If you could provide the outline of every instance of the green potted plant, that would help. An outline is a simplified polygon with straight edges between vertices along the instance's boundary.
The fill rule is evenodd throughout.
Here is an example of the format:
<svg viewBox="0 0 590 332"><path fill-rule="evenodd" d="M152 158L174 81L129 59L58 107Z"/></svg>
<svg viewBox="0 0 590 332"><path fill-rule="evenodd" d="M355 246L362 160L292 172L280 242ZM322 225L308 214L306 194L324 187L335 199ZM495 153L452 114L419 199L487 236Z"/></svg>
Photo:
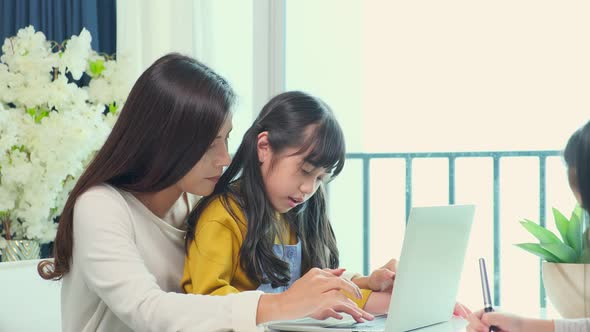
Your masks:
<svg viewBox="0 0 590 332"><path fill-rule="evenodd" d="M577 318L590 316L590 307L586 304L590 303L590 255L588 227L588 221L583 210L577 205L569 219L557 209L552 209L556 227L560 236L532 221L525 219L520 221L524 228L540 241L537 243L521 243L515 245L543 259L542 271L543 281L547 296L561 315L566 318Z"/></svg>

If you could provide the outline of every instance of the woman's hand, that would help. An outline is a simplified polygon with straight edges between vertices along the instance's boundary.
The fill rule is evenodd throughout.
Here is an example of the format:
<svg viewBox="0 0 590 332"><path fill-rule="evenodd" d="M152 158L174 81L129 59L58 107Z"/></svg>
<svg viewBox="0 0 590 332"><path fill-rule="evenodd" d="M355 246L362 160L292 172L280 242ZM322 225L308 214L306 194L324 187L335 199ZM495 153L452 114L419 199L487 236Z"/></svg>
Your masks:
<svg viewBox="0 0 590 332"><path fill-rule="evenodd" d="M393 288L394 281L397 267L397 259L392 259L381 267L373 271L368 278L367 283L368 288L374 291L383 292L387 292L391 293Z"/></svg>
<svg viewBox="0 0 590 332"><path fill-rule="evenodd" d="M522 328L524 319L518 316L505 313L493 312L485 313L483 309L471 314L468 318L469 324L466 328L468 332L488 332L490 325L494 325L502 332L524 332Z"/></svg>
<svg viewBox="0 0 590 332"><path fill-rule="evenodd" d="M488 332L490 325L494 325L499 329L498 332L554 332L554 322L551 320L525 318L507 313L495 312L486 313L482 310L470 315L468 319L469 320L469 324L466 329L469 332Z"/></svg>
<svg viewBox="0 0 590 332"><path fill-rule="evenodd" d="M339 312L349 313L358 323L367 320L372 320L373 316L359 308L356 304L344 295L343 291L361 298L360 290L355 284L340 277L345 269L323 269L313 268L298 280L285 292L278 294L263 294L260 299L257 314L257 324L275 320L285 320L311 316L317 319L325 319L329 317L342 318Z"/></svg>

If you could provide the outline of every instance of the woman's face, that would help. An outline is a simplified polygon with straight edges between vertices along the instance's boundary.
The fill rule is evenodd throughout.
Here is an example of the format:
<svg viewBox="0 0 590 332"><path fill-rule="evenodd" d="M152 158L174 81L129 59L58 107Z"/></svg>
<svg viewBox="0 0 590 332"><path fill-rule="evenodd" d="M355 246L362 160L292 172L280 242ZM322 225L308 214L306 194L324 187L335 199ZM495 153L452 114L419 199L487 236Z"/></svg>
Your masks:
<svg viewBox="0 0 590 332"><path fill-rule="evenodd" d="M232 128L231 116L228 116L225 121L213 142L203 156L193 167L177 184L182 192L187 192L195 195L204 196L211 194L223 171L223 168L229 165L231 161L228 151L227 141Z"/></svg>

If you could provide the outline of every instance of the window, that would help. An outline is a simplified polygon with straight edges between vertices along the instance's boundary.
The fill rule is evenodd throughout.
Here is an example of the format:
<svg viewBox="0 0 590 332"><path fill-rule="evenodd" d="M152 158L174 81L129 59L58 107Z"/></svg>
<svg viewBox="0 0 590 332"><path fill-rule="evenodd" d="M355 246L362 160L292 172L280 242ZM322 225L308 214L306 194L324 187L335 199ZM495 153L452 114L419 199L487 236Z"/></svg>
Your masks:
<svg viewBox="0 0 590 332"><path fill-rule="evenodd" d="M582 2L562 3L530 1L504 1L489 3L457 1L444 2L326 1L299 0L286 2L286 44L285 86L287 90L301 89L321 97L333 108L345 132L349 152L411 152L561 150L571 133L589 119L590 47L587 42L590 24L584 15L590 8L590 4ZM523 218L539 220L539 162L533 158L500 159L500 272L502 308L524 314L539 315L539 260L512 245L533 240L517 222ZM488 268L492 271L493 167L489 157L456 160L455 202L476 202L478 208L458 299L475 309L482 306L476 257L488 257ZM405 167L402 160L371 160L370 177L370 267L375 268L391 256L399 256L403 236ZM349 160L342 175L331 186L331 216L339 239L343 265L356 270L363 270L362 161ZM413 205L447 205L449 197L448 163L437 159L420 159L412 162ZM547 158L546 223L552 225L551 206L569 212L574 205L560 157Z"/></svg>

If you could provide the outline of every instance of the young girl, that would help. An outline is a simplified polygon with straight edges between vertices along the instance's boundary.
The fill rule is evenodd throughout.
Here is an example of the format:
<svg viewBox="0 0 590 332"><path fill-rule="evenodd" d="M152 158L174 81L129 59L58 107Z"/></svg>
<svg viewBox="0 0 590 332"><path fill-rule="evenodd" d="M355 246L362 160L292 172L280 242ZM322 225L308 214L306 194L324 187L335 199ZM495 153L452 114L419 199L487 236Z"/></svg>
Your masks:
<svg viewBox="0 0 590 332"><path fill-rule="evenodd" d="M292 289L280 295L247 292L227 297L198 296L191 294L181 294L180 284L184 254L185 221L196 196L212 194L216 180L230 161L226 141L232 126L230 109L234 96L232 89L222 77L194 59L176 54L169 54L159 59L142 74L133 87L111 134L72 190L61 215L54 250L54 261L42 261L38 268L43 278L62 280L61 305L63 331L217 331L222 330L257 331L257 324L273 320L289 319L310 315L324 317L335 316L335 310L347 312L359 320L372 317L360 309L351 306L346 298L334 289L340 289L354 293L360 290L339 277L343 270L324 271L315 268L293 285Z"/></svg>
<svg viewBox="0 0 590 332"><path fill-rule="evenodd" d="M563 320L548 320L518 317L520 316L498 312L486 313L482 310L471 315L469 318L470 323L466 331L473 332L489 332L489 325L495 325L503 332L577 332L590 331L590 318L573 319ZM576 199L586 214L590 211L590 121L571 136L564 151L564 158L568 172L568 179L570 187ZM590 239L586 238L587 244L590 245Z"/></svg>
<svg viewBox="0 0 590 332"><path fill-rule="evenodd" d="M212 195L201 200L189 217L189 229L186 242L187 250L182 286L187 293L222 295L257 289L266 292L284 292L304 273L314 267L336 268L340 262L333 230L326 213L324 184L339 174L344 166L345 148L343 133L333 114L324 102L303 92L287 92L277 96L267 103L252 126L246 133L232 163L219 180ZM394 273L394 260L368 277L352 279L363 287L390 291L373 293L368 289L362 290L362 299L355 299L358 305L373 313L387 312Z"/></svg>

